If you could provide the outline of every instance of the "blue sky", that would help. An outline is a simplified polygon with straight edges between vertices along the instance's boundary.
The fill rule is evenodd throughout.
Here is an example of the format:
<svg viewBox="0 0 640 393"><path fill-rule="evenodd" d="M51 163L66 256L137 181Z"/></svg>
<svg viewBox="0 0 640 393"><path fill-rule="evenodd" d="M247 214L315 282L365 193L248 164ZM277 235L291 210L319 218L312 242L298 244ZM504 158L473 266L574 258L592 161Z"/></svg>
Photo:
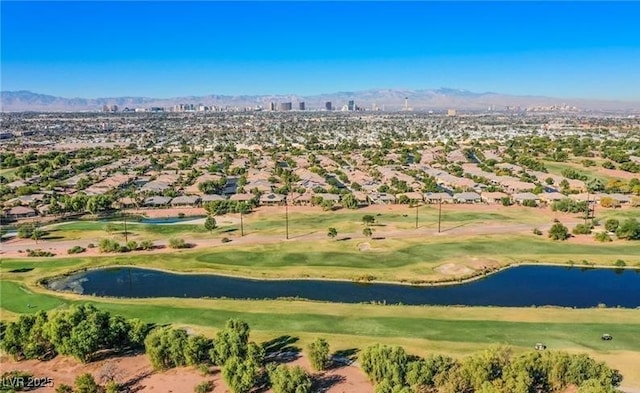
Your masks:
<svg viewBox="0 0 640 393"><path fill-rule="evenodd" d="M381 88L461 88L479 92L490 91L512 94L543 95L559 97L640 100L640 2L601 3L597 2L345 2L136 2L19 2L1 1L1 67L2 90L25 90L68 97L143 96L163 97L212 94L313 94Z"/></svg>

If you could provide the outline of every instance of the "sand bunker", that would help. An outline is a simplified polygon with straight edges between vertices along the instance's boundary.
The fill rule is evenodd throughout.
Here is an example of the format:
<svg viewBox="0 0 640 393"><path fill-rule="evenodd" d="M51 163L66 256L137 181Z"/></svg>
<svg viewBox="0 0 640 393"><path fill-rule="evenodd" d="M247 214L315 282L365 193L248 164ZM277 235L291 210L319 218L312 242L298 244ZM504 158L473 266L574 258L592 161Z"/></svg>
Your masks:
<svg viewBox="0 0 640 393"><path fill-rule="evenodd" d="M370 251L371 250L371 246L370 243L366 242L358 244L358 250L362 252L366 251Z"/></svg>

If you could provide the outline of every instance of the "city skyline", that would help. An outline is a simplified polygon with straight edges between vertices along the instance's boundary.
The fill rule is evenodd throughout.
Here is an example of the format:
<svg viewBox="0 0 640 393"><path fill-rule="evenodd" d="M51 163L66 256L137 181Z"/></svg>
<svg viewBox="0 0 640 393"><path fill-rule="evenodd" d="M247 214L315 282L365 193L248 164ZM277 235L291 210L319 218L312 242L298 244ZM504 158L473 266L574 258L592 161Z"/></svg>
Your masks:
<svg viewBox="0 0 640 393"><path fill-rule="evenodd" d="M65 97L148 96L169 97L215 94L242 95L286 94L313 95L336 91L353 91L377 88L424 89L439 86L505 94L631 101L640 100L640 46L633 22L640 9L639 3L483 3L326 2L296 3L247 2L235 3L113 2L2 2L2 90L25 90Z"/></svg>

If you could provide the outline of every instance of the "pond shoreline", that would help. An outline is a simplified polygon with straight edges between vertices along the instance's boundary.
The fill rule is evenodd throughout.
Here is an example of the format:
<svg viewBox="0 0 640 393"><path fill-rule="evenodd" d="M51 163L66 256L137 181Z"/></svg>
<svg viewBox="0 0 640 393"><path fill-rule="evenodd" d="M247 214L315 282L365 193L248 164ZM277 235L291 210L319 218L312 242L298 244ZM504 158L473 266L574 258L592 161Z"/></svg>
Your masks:
<svg viewBox="0 0 640 393"><path fill-rule="evenodd" d="M518 307L542 306L582 308L605 307L640 308L640 282L637 270L584 267L578 269L565 265L546 265L529 263L509 266L500 270L500 275L483 276L486 280L471 279L457 284L421 285L329 279L321 280L307 278L299 279L256 279L227 275L187 272L174 273L165 269L151 269L127 265L114 265L104 268L83 269L54 278L44 279L37 282L47 290L102 297L129 298L184 298L269 299L302 299L312 301L344 303L375 303L417 305Z"/></svg>
<svg viewBox="0 0 640 393"><path fill-rule="evenodd" d="M78 273L113 268L133 268L149 270L165 273L180 275L205 275L265 282L274 281L311 281L344 282L360 284L381 284L414 287L432 287L460 285L482 279L506 270L512 268L524 266L541 266L587 269L628 270L635 270L640 271L640 267L634 266L626 266L622 267L607 265L585 265L539 262L517 262L495 268L479 271L474 274L440 280L426 282L422 279L418 282L373 279L369 280L353 278L297 277L261 277L249 275L235 274L220 272L212 272L208 270L175 270L137 265L123 264L116 264L104 265L87 268L82 268L56 275L39 279L36 283L49 289L45 282L62 279Z"/></svg>

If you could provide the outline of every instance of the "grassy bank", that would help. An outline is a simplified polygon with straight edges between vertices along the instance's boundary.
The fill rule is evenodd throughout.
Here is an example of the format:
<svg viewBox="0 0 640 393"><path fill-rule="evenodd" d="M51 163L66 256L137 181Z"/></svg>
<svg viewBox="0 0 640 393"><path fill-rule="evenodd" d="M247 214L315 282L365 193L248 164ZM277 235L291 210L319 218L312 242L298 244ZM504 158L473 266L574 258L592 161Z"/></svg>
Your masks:
<svg viewBox="0 0 640 393"><path fill-rule="evenodd" d="M282 335L292 335L300 338L300 346L317 336L328 336L335 349L361 348L375 342L382 342L406 345L411 352L423 354L434 351L460 355L497 343L504 343L520 349L529 349L537 342L544 342L549 348L585 352L604 359L615 358L614 354L624 354L625 361L618 360L617 367L634 382L635 361L640 360L640 343L637 339L637 333L640 329L640 314L637 310L613 309L511 308L479 307L475 308L455 307L390 306L364 304L339 304L298 301L250 301L199 299L145 299L133 300L86 297L69 294L54 294L40 288L28 287L17 282L2 280L0 284L3 319L22 313L31 313L88 301L99 307L124 316L140 318L147 322L184 326L211 334L231 318L241 318L251 325L256 339L265 340ZM614 335L614 341L602 342L599 336L605 332Z"/></svg>
<svg viewBox="0 0 640 393"><path fill-rule="evenodd" d="M486 235L482 236L458 236L454 238L435 236L383 240L355 239L340 241L326 239L314 241L295 240L277 243L240 245L229 244L217 247L158 254L139 253L107 255L98 257L72 257L61 259L8 259L3 261L0 270L8 278L15 280L31 279L61 273L76 268L116 265L134 265L180 271L200 271L256 277L305 277L355 279L364 275L374 276L377 280L394 281L439 280L453 278L435 269L439 266L449 262L474 268L486 264L508 265L512 263L531 262L562 263L612 265L619 259L623 259L628 266L640 266L640 256L637 243L622 241L603 244L584 244L577 242L556 242L532 235ZM34 269L25 273L10 273L17 269Z"/></svg>

